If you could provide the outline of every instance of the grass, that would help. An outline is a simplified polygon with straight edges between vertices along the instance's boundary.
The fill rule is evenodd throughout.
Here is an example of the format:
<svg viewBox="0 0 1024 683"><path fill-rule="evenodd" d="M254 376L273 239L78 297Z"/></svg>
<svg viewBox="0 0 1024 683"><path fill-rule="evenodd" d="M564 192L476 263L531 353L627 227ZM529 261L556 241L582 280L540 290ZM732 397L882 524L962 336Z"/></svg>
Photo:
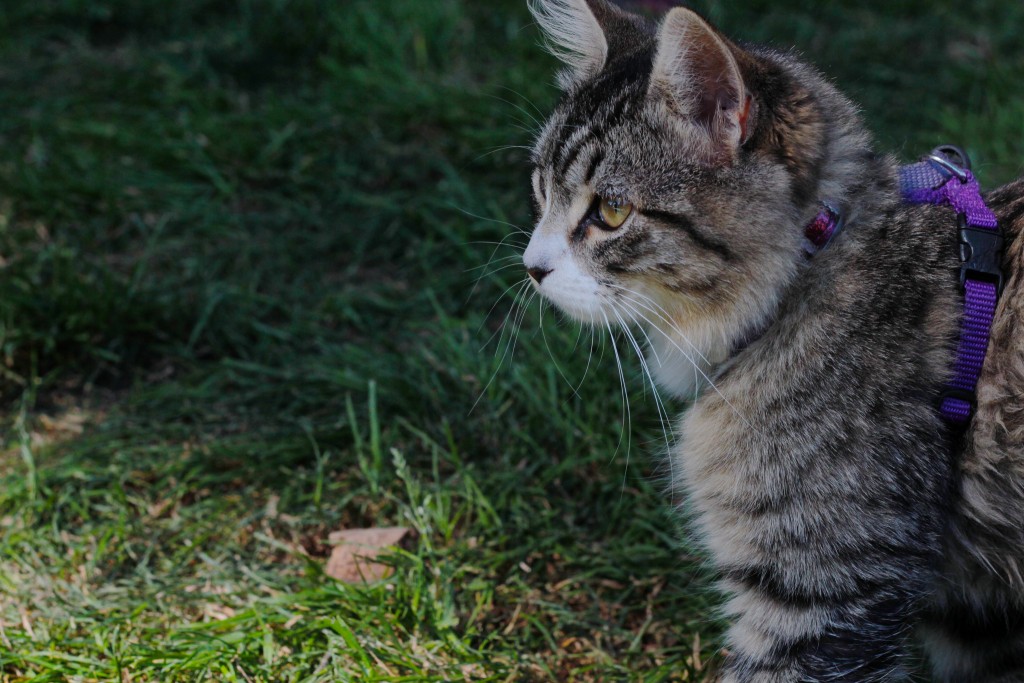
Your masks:
<svg viewBox="0 0 1024 683"><path fill-rule="evenodd" d="M0 12L0 235L0 681L155 681L704 680L720 658L718 596L662 485L664 438L635 360L624 353L633 421L625 427L617 372L608 341L531 308L507 318L519 277L513 225L529 229L528 168L522 146L554 99L552 61L540 51L522 1L324 0L9 0ZM1024 9L1012 0L959 4L901 0L875 12L860 2L699 3L731 36L799 48L860 102L883 147L910 158L944 140L966 145L988 187L1020 174L1024 157L1024 57L1016 34ZM323 575L327 533L338 528L404 524L420 532L414 546L388 556L394 574L379 585L343 585ZM523 323L513 355L508 329Z"/></svg>

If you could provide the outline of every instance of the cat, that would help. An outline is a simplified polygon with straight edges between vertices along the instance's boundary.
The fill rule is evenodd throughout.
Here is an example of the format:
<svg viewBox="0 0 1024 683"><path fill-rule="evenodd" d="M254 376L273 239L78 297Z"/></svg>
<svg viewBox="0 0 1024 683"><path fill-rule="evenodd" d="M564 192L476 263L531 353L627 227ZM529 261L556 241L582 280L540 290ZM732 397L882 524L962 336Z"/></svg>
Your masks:
<svg viewBox="0 0 1024 683"><path fill-rule="evenodd" d="M682 418L671 456L701 538L727 592L730 621L722 680L726 682L899 681L913 675L913 642L923 642L935 681L1024 681L1024 237L1024 181L1019 180L984 196L1004 230L1004 280L971 426L965 433L942 420L935 404L951 371L963 308L956 217L949 207L906 204L900 197L895 158L877 152L856 107L819 73L789 54L733 42L688 8L672 8L657 24L603 0L530 0L532 13L565 68L557 78L564 94L533 147L532 189L539 217L523 257L533 286L545 299L580 322L640 326L650 340L646 363L662 389L694 402ZM803 232L825 203L840 208L845 226L825 248L809 256Z"/></svg>

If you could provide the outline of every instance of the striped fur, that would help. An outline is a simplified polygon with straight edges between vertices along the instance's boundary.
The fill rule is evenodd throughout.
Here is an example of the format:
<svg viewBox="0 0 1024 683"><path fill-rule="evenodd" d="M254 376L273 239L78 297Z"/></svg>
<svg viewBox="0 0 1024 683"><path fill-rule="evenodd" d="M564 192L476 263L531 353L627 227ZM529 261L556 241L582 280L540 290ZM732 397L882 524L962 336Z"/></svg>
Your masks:
<svg viewBox="0 0 1024 683"><path fill-rule="evenodd" d="M900 203L893 158L877 154L854 106L815 71L786 54L734 44L687 9L673 9L658 26L626 14L603 0L535 0L532 7L554 43L574 52L563 98L535 144L534 190L540 216L524 258L542 295L579 320L641 326L651 342L647 362L659 385L695 403L682 419L672 456L697 528L731 596L725 608L733 618L724 682L899 681L910 675L909 643L916 630L923 636L938 681L1024 681L1024 252L1024 181L992 193L988 199L1007 230L1009 282L1001 300L972 431L959 438L941 422L934 405L950 369L962 303L954 222L947 209ZM847 207L847 227L826 250L809 260L802 254L802 230L824 198ZM623 226L610 230L593 212L601 196L634 207Z"/></svg>

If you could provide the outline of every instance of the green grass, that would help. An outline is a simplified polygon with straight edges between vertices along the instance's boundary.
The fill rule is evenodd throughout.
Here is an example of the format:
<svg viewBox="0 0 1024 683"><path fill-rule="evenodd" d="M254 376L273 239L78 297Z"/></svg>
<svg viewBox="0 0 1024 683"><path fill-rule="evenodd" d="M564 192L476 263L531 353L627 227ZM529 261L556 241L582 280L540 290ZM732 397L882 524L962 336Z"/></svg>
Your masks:
<svg viewBox="0 0 1024 683"><path fill-rule="evenodd" d="M0 225L0 681L143 681L702 680L717 661L722 623L700 552L685 536L664 485L663 436L635 360L624 355L633 421L624 431L618 376L608 340L591 334L528 307L512 358L506 319L519 278L513 226L529 227L527 145L536 122L554 102L553 62L539 50L522 1L327 0L8 0L0 11ZM903 0L873 12L854 2L701 3L731 36L799 48L860 102L883 147L910 158L942 141L958 141L973 154L983 183L990 186L1020 174L1024 160L1024 56L1017 33L1024 7L1014 0L961 4ZM389 556L395 573L384 583L360 587L338 583L323 575L327 533L337 528L402 524L419 530L415 547Z"/></svg>

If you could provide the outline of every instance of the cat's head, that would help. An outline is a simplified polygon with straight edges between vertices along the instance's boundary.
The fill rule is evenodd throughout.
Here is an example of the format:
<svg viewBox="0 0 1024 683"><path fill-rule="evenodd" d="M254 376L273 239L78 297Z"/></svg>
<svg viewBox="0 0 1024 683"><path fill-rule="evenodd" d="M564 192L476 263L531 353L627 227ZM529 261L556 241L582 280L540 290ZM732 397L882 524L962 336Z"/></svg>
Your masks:
<svg viewBox="0 0 1024 683"><path fill-rule="evenodd" d="M726 344L773 309L783 288L799 268L804 224L816 215L820 198L843 199L842 158L863 155L867 144L852 106L813 71L782 55L739 48L691 10L674 8L657 25L602 0L532 0L531 8L553 51L567 64L558 81L565 94L541 132L534 150L533 193L539 217L523 259L535 286L548 299L576 319L593 323L662 323L699 339L706 353Z"/></svg>

